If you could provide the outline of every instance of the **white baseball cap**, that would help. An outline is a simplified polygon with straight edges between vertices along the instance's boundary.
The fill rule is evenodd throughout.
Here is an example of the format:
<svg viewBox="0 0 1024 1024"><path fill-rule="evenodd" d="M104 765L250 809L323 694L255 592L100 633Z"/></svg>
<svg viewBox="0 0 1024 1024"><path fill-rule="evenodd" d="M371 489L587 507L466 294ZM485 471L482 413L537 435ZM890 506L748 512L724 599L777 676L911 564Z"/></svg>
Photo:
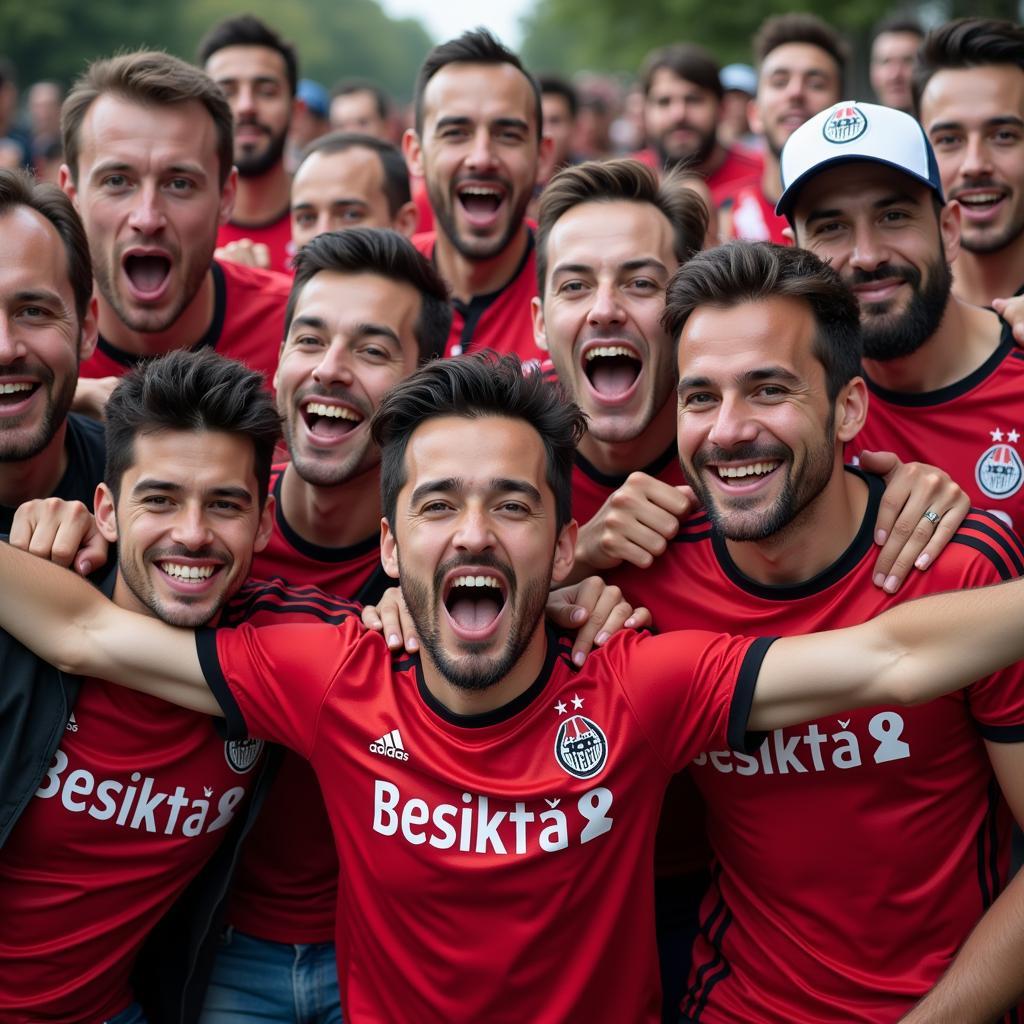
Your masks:
<svg viewBox="0 0 1024 1024"><path fill-rule="evenodd" d="M817 114L792 133L785 144L781 156L781 172L784 191L776 206L776 213L789 217L800 190L809 179L822 170L839 164L857 161L870 161L888 166L907 174L933 189L941 201L945 202L938 167L932 148L920 123L910 115L890 107L854 101L843 101Z"/></svg>

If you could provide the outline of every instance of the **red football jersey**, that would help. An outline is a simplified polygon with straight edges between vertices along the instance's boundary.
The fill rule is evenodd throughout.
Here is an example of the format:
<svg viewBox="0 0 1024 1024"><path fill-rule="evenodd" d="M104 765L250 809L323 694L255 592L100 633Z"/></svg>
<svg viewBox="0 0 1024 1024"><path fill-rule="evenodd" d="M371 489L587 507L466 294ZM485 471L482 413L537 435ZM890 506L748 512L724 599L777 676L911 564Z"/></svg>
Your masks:
<svg viewBox="0 0 1024 1024"><path fill-rule="evenodd" d="M451 356L487 349L503 354L515 354L525 363L539 366L545 354L537 347L534 337L531 301L537 294L537 278L534 237L531 230L526 251L511 280L502 288L490 294L474 296L468 304L453 298L454 317L445 354ZM436 231L413 236L412 242L424 256L433 260Z"/></svg>
<svg viewBox="0 0 1024 1024"><path fill-rule="evenodd" d="M996 514L1018 530L1024 525L1024 353L1005 335L999 347L983 365L963 380L940 390L926 393L895 393L868 382L871 393L866 425L847 449L851 456L863 449L893 451L904 461L917 460L943 468L968 494L973 504Z"/></svg>
<svg viewBox="0 0 1024 1024"><path fill-rule="evenodd" d="M280 274L225 262L213 261L211 265L215 289L214 316L208 331L192 349L212 348L221 354L238 360L265 374L269 388L272 384L284 333L284 314L291 281ZM94 354L79 367L81 376L91 378L123 375L144 358L117 348L101 337Z"/></svg>
<svg viewBox="0 0 1024 1024"><path fill-rule="evenodd" d="M309 764L291 751L286 751L272 786L243 847L232 886L226 919L242 932L270 941L294 944L334 941L338 862L322 794ZM254 557L252 575L265 579L279 577L292 587L313 586L327 592L368 601L377 599L387 584L382 578L379 534L353 547L332 549L312 545L297 535L284 519L280 496L283 466L275 466L270 488L277 498L275 527L267 548ZM274 610L265 610L245 619L257 626L274 621Z"/></svg>
<svg viewBox="0 0 1024 1024"><path fill-rule="evenodd" d="M694 946L689 995L682 1004L682 1015L704 1024L756 1020L761 1024L893 1024L936 982L975 923L1007 881L1010 823L982 741L1024 741L1024 671L1018 666L923 706L866 708L773 732L750 754L711 746L696 759L691 772L706 800L708 830L715 856L711 886L701 909L701 932ZM652 571L620 570L614 580L629 593L641 593L662 630L691 625L787 635L838 628L866 621L894 603L935 592L986 585L1024 572L1024 549L997 518L973 511L945 552L926 573L914 572L894 599L871 583L877 549L872 538L883 485L871 477L869 502L860 531L845 553L818 577L791 587L761 585L742 575L704 517L689 523Z"/></svg>
<svg viewBox="0 0 1024 1024"><path fill-rule="evenodd" d="M729 238L771 242L782 245L793 245L792 241L782 233L789 226L786 218L775 214L775 205L764 196L760 180L746 182L737 188L729 205L730 213L730 227Z"/></svg>
<svg viewBox="0 0 1024 1024"><path fill-rule="evenodd" d="M720 206L732 197L739 185L751 181L759 181L763 171L763 157L755 151L739 145L727 148L725 159L716 171L705 177L715 205ZM662 169L660 159L656 150L651 146L630 154L631 158L660 173Z"/></svg>
<svg viewBox="0 0 1024 1024"><path fill-rule="evenodd" d="M292 261L296 250L292 240L290 210L286 209L282 215L265 224L245 226L231 222L221 225L218 231L216 243L218 247L224 246L231 242L246 239L267 245L270 257L269 270L290 275L294 272Z"/></svg>
<svg viewBox="0 0 1024 1024"><path fill-rule="evenodd" d="M201 631L196 644L209 684L223 707L231 736L250 732L286 743L311 762L323 789L340 859L337 947L342 1008L349 1019L383 1024L417 1019L449 1022L618 1020L653 1024L660 1019L651 864L654 831L667 778L703 748L741 740L766 642L697 632L656 637L619 633L578 671L570 664L570 641L550 636L545 666L532 686L503 708L476 717L453 715L428 692L416 657L392 658L381 636L365 631L354 617L336 628L315 626Z"/></svg>

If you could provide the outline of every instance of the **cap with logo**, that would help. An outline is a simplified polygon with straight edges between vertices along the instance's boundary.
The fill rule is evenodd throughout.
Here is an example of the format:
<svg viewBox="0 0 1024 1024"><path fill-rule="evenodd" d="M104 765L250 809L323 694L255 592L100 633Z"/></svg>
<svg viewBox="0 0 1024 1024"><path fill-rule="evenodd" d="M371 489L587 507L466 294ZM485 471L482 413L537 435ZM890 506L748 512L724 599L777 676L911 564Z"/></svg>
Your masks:
<svg viewBox="0 0 1024 1024"><path fill-rule="evenodd" d="M854 161L870 161L891 167L907 174L933 189L942 202L944 197L937 163L931 146L920 123L908 113L876 104L844 101L817 114L795 131L786 142L781 157L783 192L776 207L777 214L790 217L800 190L813 175L827 168Z"/></svg>

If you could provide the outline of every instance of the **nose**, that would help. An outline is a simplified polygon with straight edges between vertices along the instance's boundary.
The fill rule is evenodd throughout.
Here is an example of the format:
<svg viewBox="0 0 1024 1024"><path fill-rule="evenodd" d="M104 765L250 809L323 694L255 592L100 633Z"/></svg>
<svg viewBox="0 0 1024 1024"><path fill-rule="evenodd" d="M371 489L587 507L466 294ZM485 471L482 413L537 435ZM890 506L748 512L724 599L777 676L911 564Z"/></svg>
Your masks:
<svg viewBox="0 0 1024 1024"><path fill-rule="evenodd" d="M25 354L21 343L15 320L4 312L0 317L0 365L9 365Z"/></svg>
<svg viewBox="0 0 1024 1024"><path fill-rule="evenodd" d="M353 378L349 356L344 345L339 341L331 341L327 346L319 362L313 371L313 378L321 385L328 386L339 383L345 385L351 384Z"/></svg>
<svg viewBox="0 0 1024 1024"><path fill-rule="evenodd" d="M591 306L588 312L588 322L595 326L622 324L626 318L620 299L620 293L612 282L599 282L594 292Z"/></svg>
<svg viewBox="0 0 1024 1024"><path fill-rule="evenodd" d="M490 170L496 165L493 142L489 129L485 125L481 125L475 132L473 136L470 151L465 160L467 167L474 170Z"/></svg>
<svg viewBox="0 0 1024 1024"><path fill-rule="evenodd" d="M979 178L992 176L993 170L988 148L985 144L979 133L972 133L967 140L959 173L965 178Z"/></svg>
<svg viewBox="0 0 1024 1024"><path fill-rule="evenodd" d="M256 108L255 101L255 91L251 83L243 82L237 86L232 97L233 112L236 118L254 113Z"/></svg>
<svg viewBox="0 0 1024 1024"><path fill-rule="evenodd" d="M144 235L154 235L160 232L165 225L165 217L157 185L146 183L138 190L129 218L130 226L136 231Z"/></svg>
<svg viewBox="0 0 1024 1024"><path fill-rule="evenodd" d="M459 517L452 545L461 552L476 553L493 549L496 543L492 528L490 516L482 504L477 502L469 502Z"/></svg>
<svg viewBox="0 0 1024 1024"><path fill-rule="evenodd" d="M865 223L861 223L854 226L853 235L853 248L848 261L852 268L868 271L874 270L887 261L888 254L877 235L872 225Z"/></svg>
<svg viewBox="0 0 1024 1024"><path fill-rule="evenodd" d="M181 545L190 551L199 551L211 544L212 540L212 533L207 522L205 509L197 502L187 502L176 513L171 532L171 539L176 543Z"/></svg>
<svg viewBox="0 0 1024 1024"><path fill-rule="evenodd" d="M750 414L747 402L737 395L724 395L722 399L708 434L708 440L718 447L729 450L739 444L752 442L756 439L758 432L758 425Z"/></svg>

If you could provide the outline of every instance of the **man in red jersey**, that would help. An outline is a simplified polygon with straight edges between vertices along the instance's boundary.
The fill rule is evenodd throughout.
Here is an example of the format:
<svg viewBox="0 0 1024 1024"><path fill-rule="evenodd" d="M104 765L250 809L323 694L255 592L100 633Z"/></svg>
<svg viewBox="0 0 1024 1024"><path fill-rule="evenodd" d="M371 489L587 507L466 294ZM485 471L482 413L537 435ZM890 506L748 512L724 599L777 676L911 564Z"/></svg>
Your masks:
<svg viewBox="0 0 1024 1024"><path fill-rule="evenodd" d="M569 505L571 452L584 424L578 410L517 361L435 360L394 389L376 414L375 438L382 447L383 558L399 580L423 641L423 657L393 659L382 640L350 619L332 627L180 631L118 608L59 568L0 546L0 579L18 573L18 593L0 586L0 623L66 670L100 672L195 709L226 716L229 733L253 731L286 741L310 759L322 784L342 863L338 943L343 1009L355 1019L383 1022L429 1016L459 1023L501 1015L530 1020L618 1019L651 1022L659 1017L648 874L654 827L668 775L702 749L852 706L925 701L1024 655L1024 637L1012 627L1024 602L1019 584L990 589L982 603L970 595L948 595L894 609L877 622L821 636L753 640L703 633L619 637L576 671L561 640L546 636L540 617L548 586L571 569L574 534ZM965 649L956 632L968 628L977 642Z"/></svg>
<svg viewBox="0 0 1024 1024"><path fill-rule="evenodd" d="M214 260L216 226L230 215L236 188L236 173L232 167L232 126L230 110L219 89L202 71L165 53L139 52L94 62L74 86L64 104L62 122L65 161L60 182L81 215L90 244L99 305L99 340L97 350L82 366L76 405L98 417L116 379L141 359L176 349L210 347L273 377L289 283L284 276Z"/></svg>
<svg viewBox="0 0 1024 1024"><path fill-rule="evenodd" d="M539 157L551 147L551 140L542 137L541 92L516 55L484 30L468 32L431 50L418 74L415 96L415 127L405 132L403 147L411 174L425 178L437 230L414 237L418 248L433 261L452 291L454 316L446 355L486 349L518 355L524 362L539 359L530 318L530 300L536 293L534 238L525 216L537 176Z"/></svg>
<svg viewBox="0 0 1024 1024"><path fill-rule="evenodd" d="M231 108L234 124L234 163L238 173L237 195L230 219L220 223L216 244L228 255L238 248L252 257L253 265L288 274L294 249L291 243L289 208L290 177L285 166L285 147L297 101L298 65L294 47L282 39L274 30L252 14L242 14L219 21L204 37L198 47L198 62L222 90Z"/></svg>
<svg viewBox="0 0 1024 1024"><path fill-rule="evenodd" d="M894 1020L928 990L1007 879L1010 820L994 782L997 778L1019 819L1024 816L1024 671L1018 666L944 699L908 710L881 706L840 714L794 729L776 730L751 750L707 748L690 771L706 799L708 833L714 850L713 881L703 905L683 1019L708 1023L741 1019L792 1024ZM679 456L708 513L687 522L651 570L623 569L612 576L628 595L642 590L660 629L744 627L765 635L837 628L865 620L893 603L893 597L873 585L872 532L883 489L878 478L843 468L844 448L866 416L868 392L859 372L859 307L834 274L806 252L741 243L696 256L672 282L666 302L666 326L679 338ZM947 589L983 586L1024 572L1024 548L994 516L972 511L931 571L913 574L901 591L908 598Z"/></svg>
<svg viewBox="0 0 1024 1024"><path fill-rule="evenodd" d="M945 204L934 155L921 126L908 114L872 104L843 103L818 114L792 135L783 152L782 169L786 188L778 208L791 219L797 243L831 262L860 301L864 342L864 371L874 399L857 444L893 449L901 458L934 459L967 491L975 505L997 512L1011 526L1024 520L1024 449L1020 442L1024 417L1024 355L1014 346L1008 330L994 313L969 305L951 293L950 263L958 256L961 211L956 203Z"/></svg>
<svg viewBox="0 0 1024 1024"><path fill-rule="evenodd" d="M644 124L649 148L636 154L636 158L658 170L670 169L682 163L701 174L706 180L716 206L728 199L742 182L757 179L761 170L761 156L735 145L726 149L716 138L723 92L718 64L706 50L694 44L676 44L653 51L645 60L640 76L644 95Z"/></svg>
<svg viewBox="0 0 1024 1024"><path fill-rule="evenodd" d="M788 222L774 211L782 189L779 161L783 146L791 133L817 112L837 102L842 93L848 48L837 31L813 14L791 13L770 17L763 22L753 40L758 69L757 95L751 104L751 123L765 138L766 146L760 178L741 185L721 213L720 222L723 239L740 238L790 244L784 232Z"/></svg>

